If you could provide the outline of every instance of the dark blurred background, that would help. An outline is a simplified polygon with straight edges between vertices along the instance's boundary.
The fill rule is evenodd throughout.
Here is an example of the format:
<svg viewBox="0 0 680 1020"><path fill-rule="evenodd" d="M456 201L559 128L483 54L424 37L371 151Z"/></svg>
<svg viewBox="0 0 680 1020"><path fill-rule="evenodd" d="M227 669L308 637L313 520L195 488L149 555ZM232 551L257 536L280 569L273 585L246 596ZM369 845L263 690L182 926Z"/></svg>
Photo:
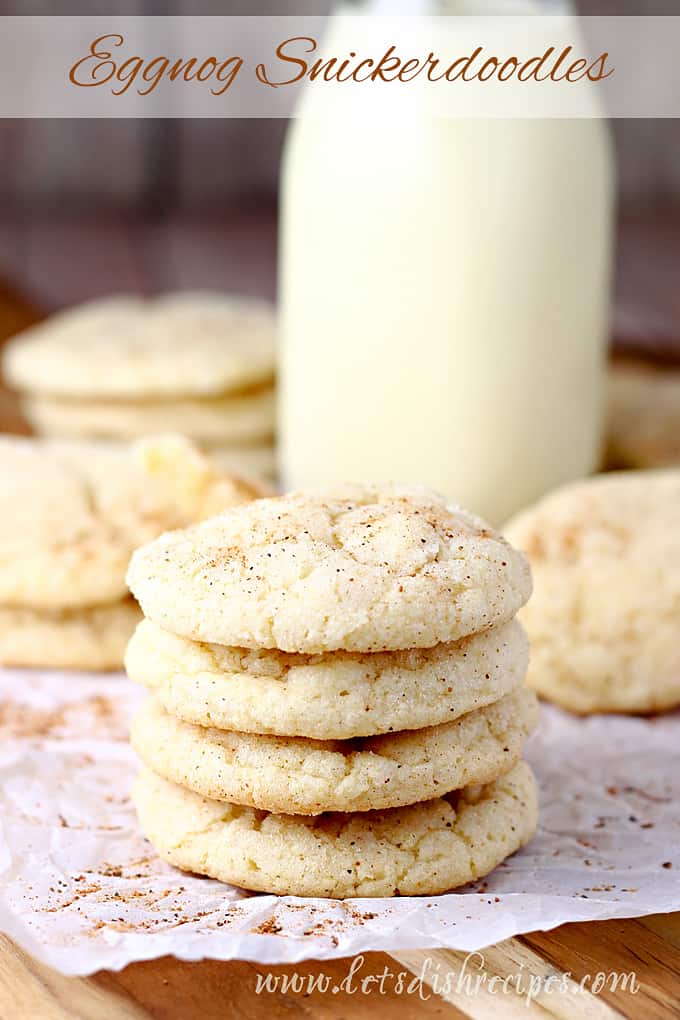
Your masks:
<svg viewBox="0 0 680 1020"><path fill-rule="evenodd" d="M280 120L213 120L0 121L0 272L48 309L120 288L147 291L177 286L224 287L273 295L275 288L275 238L277 173L286 123ZM618 159L622 227L618 273L617 330L645 330L648 319L678 314L676 293L680 267L680 230L674 209L680 207L680 120L631 120L612 123ZM3 14L105 14L113 10L128 14L264 14L323 13L332 6L328 1L295 0L209 3L198 0L93 0L62 4L31 0L0 3ZM678 14L679 0L582 0L576 5L583 14Z"/></svg>

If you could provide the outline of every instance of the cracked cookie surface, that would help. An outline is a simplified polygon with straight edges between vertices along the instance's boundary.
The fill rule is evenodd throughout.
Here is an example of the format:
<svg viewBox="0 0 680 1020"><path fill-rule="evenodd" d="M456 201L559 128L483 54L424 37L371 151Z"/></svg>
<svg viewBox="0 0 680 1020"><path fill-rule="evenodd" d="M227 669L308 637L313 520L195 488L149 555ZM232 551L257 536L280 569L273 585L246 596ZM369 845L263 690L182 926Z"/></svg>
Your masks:
<svg viewBox="0 0 680 1020"><path fill-rule="evenodd" d="M341 739L437 725L494 702L513 691L522 683L528 663L528 641L517 620L455 642L424 649L368 654L339 652L311 655L234 648L200 643L168 633L149 620L142 620L127 647L126 666L130 678L154 691L169 713L193 724L227 730L309 737L322 740Z"/></svg>
<svg viewBox="0 0 680 1020"><path fill-rule="evenodd" d="M311 818L273 814L209 800L172 783L143 768L135 783L133 798L144 833L164 860L182 869L206 875L248 889L270 893L341 898L357 896L424 895L441 893L486 875L534 836L537 818L537 788L528 764L522 762L487 786L469 788L432 801L384 811L361 814L330 813Z"/></svg>
<svg viewBox="0 0 680 1020"><path fill-rule="evenodd" d="M234 646L312 653L339 650L370 652L428 647L450 642L510 619L529 596L532 584L526 558L480 520L426 491L348 486L332 495L297 493L230 510L197 527L165 535L134 553L127 579L146 616L168 631L196 640Z"/></svg>
<svg viewBox="0 0 680 1020"><path fill-rule="evenodd" d="M439 726L347 741L326 741L237 733L189 725L168 714L155 698L149 698L132 723L131 744L144 763L157 774L208 798L286 814L314 815L329 811L346 812L391 808L431 799L467 786L488 783L518 763L525 741L539 720L536 694L523 688L497 702Z"/></svg>
<svg viewBox="0 0 680 1020"><path fill-rule="evenodd" d="M9 383L22 391L66 397L142 399L146 397L211 396L273 379L275 322L272 305L259 299L201 291L173 293L152 298L124 295L95 301L58 313L13 339L3 351L3 371Z"/></svg>
<svg viewBox="0 0 680 1020"><path fill-rule="evenodd" d="M111 442L66 441L0 436L0 471L3 481L0 498L0 607L57 610L106 605L128 597L125 574L132 550L169 528L181 526L260 493L252 486L221 475L187 440L171 435L130 445Z"/></svg>
<svg viewBox="0 0 680 1020"><path fill-rule="evenodd" d="M680 470L610 473L561 488L507 524L507 535L529 556L535 583L534 595L520 615L530 637L531 653L527 682L543 696L571 710L582 713L603 711L648 712L680 705L680 644L677 637L680 618Z"/></svg>

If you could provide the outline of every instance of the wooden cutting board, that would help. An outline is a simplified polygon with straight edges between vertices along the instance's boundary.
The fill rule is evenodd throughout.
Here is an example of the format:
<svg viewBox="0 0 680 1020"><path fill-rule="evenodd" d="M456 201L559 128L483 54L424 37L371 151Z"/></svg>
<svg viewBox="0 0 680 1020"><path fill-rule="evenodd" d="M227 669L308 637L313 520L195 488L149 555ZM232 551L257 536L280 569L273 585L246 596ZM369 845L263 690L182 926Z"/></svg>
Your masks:
<svg viewBox="0 0 680 1020"><path fill-rule="evenodd" d="M493 986L457 983L466 955L444 950L395 954L371 953L359 960L311 961L289 966L267 967L239 961L186 963L168 957L129 966L119 973L101 972L89 978L66 978L35 962L0 935L0 1016L5 1020L150 1020L187 1020L196 1017L207 1020L335 1020L373 1017L377 1009L385 1020L420 1020L471 1017L477 1020L546 1020L551 1017L563 1020L613 1020L624 1017L634 1020L669 1020L680 1015L680 913L635 920L568 924L550 933L537 933L505 941L469 959L466 972L496 978L496 992ZM426 981L402 982L404 991L397 993L399 973L421 975L436 970L441 981L450 971L452 992L442 997L433 993ZM632 973L637 975L636 989L611 987L609 977L599 996L588 990L599 974ZM523 987L536 989L532 997L499 991L501 979L522 974ZM322 993L306 983L324 974L339 991ZM279 983L276 991L258 992L258 982L268 975ZM298 983L288 988L280 984L285 977ZM348 986L348 977L354 965L354 977Z"/></svg>

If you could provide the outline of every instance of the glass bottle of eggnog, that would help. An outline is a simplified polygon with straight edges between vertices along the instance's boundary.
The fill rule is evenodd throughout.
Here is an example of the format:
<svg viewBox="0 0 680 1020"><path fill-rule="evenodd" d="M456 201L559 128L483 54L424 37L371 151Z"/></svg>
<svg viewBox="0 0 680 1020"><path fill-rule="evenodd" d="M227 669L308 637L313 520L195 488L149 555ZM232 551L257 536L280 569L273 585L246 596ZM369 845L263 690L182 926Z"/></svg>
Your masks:
<svg viewBox="0 0 680 1020"><path fill-rule="evenodd" d="M307 86L299 116L290 125L282 167L280 265L281 332L279 429L282 482L288 487L328 485L345 480L390 480L430 486L497 524L560 483L592 472L599 460L612 241L613 172L608 131L602 119L454 119L409 113L400 118L307 116L305 106L314 88ZM358 5L346 3L331 16L323 51L338 54L356 48ZM508 4L448 0L446 14L509 12ZM465 52L464 18L447 48Z"/></svg>

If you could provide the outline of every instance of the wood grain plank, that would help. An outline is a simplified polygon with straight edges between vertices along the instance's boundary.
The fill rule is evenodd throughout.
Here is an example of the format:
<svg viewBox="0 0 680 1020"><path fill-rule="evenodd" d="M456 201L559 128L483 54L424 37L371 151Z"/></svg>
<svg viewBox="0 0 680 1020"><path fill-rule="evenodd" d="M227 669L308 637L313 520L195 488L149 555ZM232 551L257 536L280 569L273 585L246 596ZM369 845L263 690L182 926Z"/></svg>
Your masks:
<svg viewBox="0 0 680 1020"><path fill-rule="evenodd" d="M647 1020L661 1020L680 1015L680 950L637 920L612 921L566 924L550 933L536 932L522 937L522 941L548 960L570 972L577 982L588 974L592 980L598 972L626 974L635 973L639 991L632 995L629 985L613 987L606 982L600 993L600 997L627 1017L643 1017Z"/></svg>
<svg viewBox="0 0 680 1020"><path fill-rule="evenodd" d="M674 912L675 913L650 915L638 919L639 923L653 932L661 938L668 944L680 950L680 913ZM680 988L677 994L680 1000Z"/></svg>
<svg viewBox="0 0 680 1020"><path fill-rule="evenodd" d="M533 1020L545 1020L549 1017L572 1020L620 1020L625 1015L580 987L557 966L549 962L516 939L510 939L477 953L467 953L445 950L393 953L394 958L406 966L415 974L422 974L435 990L440 991L445 1001L454 1005L474 1020L497 1020L500 1014L504 1020L519 1020L523 1017Z"/></svg>
<svg viewBox="0 0 680 1020"><path fill-rule="evenodd" d="M31 958L4 936L0 934L0 1015L3 1020L149 1020L149 1014L125 994L122 988L105 988L90 979L67 978Z"/></svg>
<svg viewBox="0 0 680 1020"><path fill-rule="evenodd" d="M297 1018L336 1020L351 1016L360 1020L371 1017L377 1008L391 1020L439 1017L446 1020L468 1016L476 1020L513 1020L520 1017L542 1020L554 1017L564 1020L611 1020L622 1017L640 1020L678 1016L678 972L675 960L669 972L675 995L664 995L653 971L639 973L642 987L639 995L626 994L616 1006L610 997L579 993L571 981L564 994L536 990L530 1000L471 985L473 994L453 993L428 998L416 988L409 994L397 991L398 963L415 974L423 974L423 962L430 961L423 977L441 991L447 970L456 977L467 954L442 950L392 954L365 954L347 990L346 984L352 964L350 960L314 961L283 967L267 967L236 961L227 963L209 961L193 964L168 958L131 965L118 974L103 972L89 979L63 978L33 960L0 936L0 1015L5 1020L66 1020L72 1018L111 1020L179 1020L198 1015L204 1020L222 1020L226 1016L246 1020ZM558 930L510 940L484 950L485 974L501 978L521 972L539 977L560 976L564 968L578 978L587 962L589 974L608 969L620 971L628 964L627 943L638 943L637 921L618 922L619 931L612 935L610 922L565 926ZM300 985L257 993L257 978L269 974L275 977L298 975ZM325 990L316 983L309 989L305 983L323 974L332 984ZM647 944L637 961L647 968L650 948ZM576 947L564 934L573 929L579 930ZM653 948L657 956L665 952L663 939L657 939ZM379 990L376 984L386 968L390 976ZM542 950L531 950L529 942L541 940ZM368 978L372 982L365 992L361 990L361 980ZM601 929L593 945L592 930ZM607 953L602 953L602 942L607 943Z"/></svg>
<svg viewBox="0 0 680 1020"><path fill-rule="evenodd" d="M366 953L349 981L352 959L309 961L293 965L270 967L238 961L226 963L208 960L197 963L187 963L169 957L130 966L118 974L103 973L92 979L99 988L122 991L157 1020L178 1020L199 1015L204 1020L256 1020L289 1020L293 1018L317 1018L325 1020L373 1020L377 1009L389 1020L458 1020L466 1015L425 988L420 995L415 985L410 993L397 989L398 972L402 970L404 982L410 981L410 974L385 953ZM276 978L299 978L299 986L258 993L257 980L268 974ZM330 982L325 992L317 985L310 990L306 982L317 981L322 976ZM384 975L381 991L378 981Z"/></svg>

